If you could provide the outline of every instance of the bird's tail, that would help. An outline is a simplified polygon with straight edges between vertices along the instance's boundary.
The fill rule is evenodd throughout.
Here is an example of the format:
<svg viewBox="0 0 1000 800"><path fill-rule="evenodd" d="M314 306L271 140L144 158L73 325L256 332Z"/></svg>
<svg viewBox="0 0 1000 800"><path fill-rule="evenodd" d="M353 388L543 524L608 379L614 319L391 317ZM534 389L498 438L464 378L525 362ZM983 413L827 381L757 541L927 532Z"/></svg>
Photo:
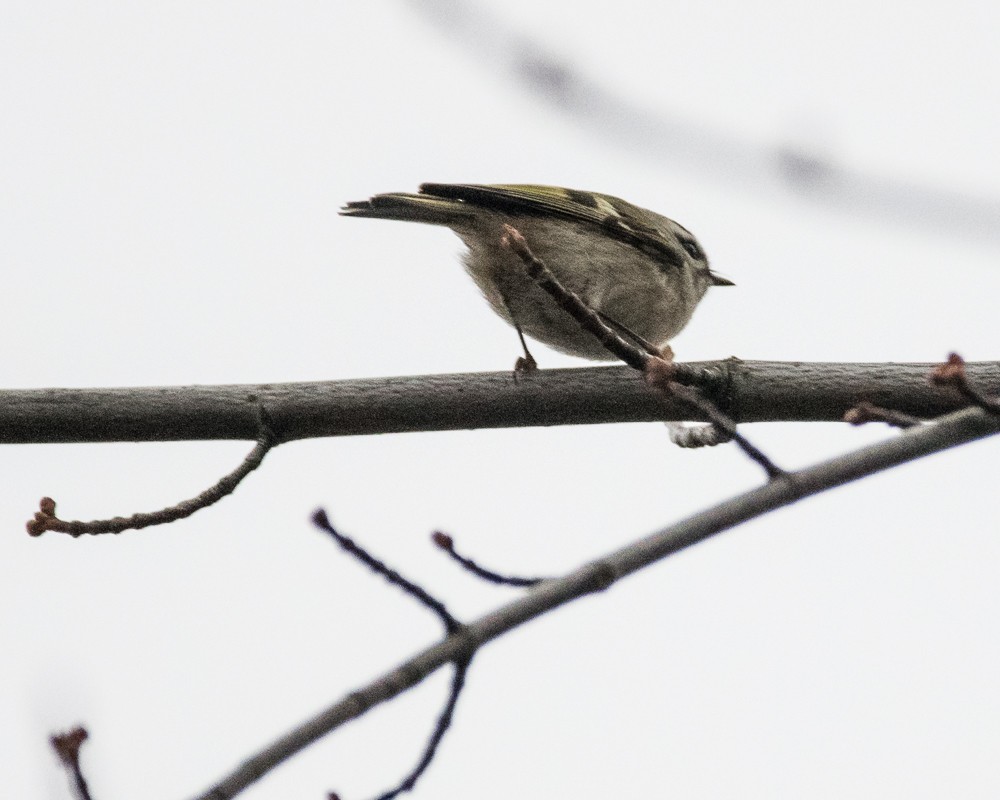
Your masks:
<svg viewBox="0 0 1000 800"><path fill-rule="evenodd" d="M458 224L474 215L473 211L461 201L424 195L401 193L378 194L367 200L349 202L343 206L339 213L344 216L409 221L448 226Z"/></svg>

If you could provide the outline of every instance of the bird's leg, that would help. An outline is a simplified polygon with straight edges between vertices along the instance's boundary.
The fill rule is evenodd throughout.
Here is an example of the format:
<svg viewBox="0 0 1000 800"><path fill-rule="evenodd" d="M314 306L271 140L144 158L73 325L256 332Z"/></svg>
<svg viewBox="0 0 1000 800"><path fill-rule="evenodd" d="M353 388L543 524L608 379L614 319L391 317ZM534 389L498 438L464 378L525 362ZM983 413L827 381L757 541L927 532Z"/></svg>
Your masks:
<svg viewBox="0 0 1000 800"><path fill-rule="evenodd" d="M538 364L528 349L523 332L518 324L514 323L522 348L524 352L524 356L517 359L514 367L514 373L515 381L518 377L533 373L538 370Z"/></svg>
<svg viewBox="0 0 1000 800"><path fill-rule="evenodd" d="M513 375L516 382L521 376L526 376L538 371L538 366L537 362L530 352L527 345L522 329L516 319L506 296L501 289L500 293L510 321L517 333L524 353L524 357L518 357L515 363Z"/></svg>

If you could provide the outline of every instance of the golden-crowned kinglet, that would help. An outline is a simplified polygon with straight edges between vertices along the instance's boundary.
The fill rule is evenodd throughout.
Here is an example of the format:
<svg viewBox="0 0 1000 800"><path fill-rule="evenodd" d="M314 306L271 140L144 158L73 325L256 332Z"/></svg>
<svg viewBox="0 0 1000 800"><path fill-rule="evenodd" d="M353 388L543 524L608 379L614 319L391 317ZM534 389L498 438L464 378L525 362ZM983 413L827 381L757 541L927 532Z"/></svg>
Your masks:
<svg viewBox="0 0 1000 800"><path fill-rule="evenodd" d="M709 286L734 285L710 270L707 257L692 234L673 220L608 195L553 187L528 185L476 185L424 183L417 194L395 193L376 195L368 200L347 203L340 212L345 216L413 221L450 227L470 249L464 256L465 267L497 314L525 334L563 352L590 359L607 360L614 358L593 335L586 331L531 280L519 258L501 243L504 223L514 226L558 279L623 336L662 347L685 326Z"/></svg>

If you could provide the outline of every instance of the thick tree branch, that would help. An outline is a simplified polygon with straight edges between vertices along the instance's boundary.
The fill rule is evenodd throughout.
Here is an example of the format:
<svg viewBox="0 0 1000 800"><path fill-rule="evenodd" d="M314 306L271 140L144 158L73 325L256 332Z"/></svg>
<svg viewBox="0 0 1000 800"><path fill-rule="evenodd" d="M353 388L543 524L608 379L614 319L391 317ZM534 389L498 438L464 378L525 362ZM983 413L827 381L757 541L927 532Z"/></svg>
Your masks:
<svg viewBox="0 0 1000 800"><path fill-rule="evenodd" d="M702 420L683 401L667 402L627 366L543 370L515 383L510 372L393 377L323 382L249 385L84 389L0 390L0 443L160 441L255 439L259 432L259 407L263 405L283 441L316 437L423 431L677 420ZM925 377L936 364L863 364L743 361L729 360L680 365L708 375L708 382L698 381L700 391L736 422L791 421L835 421L863 401L921 418L930 418L956 410L968 403L951 389L930 386ZM985 394L1000 394L1000 362L967 363L968 378Z"/></svg>

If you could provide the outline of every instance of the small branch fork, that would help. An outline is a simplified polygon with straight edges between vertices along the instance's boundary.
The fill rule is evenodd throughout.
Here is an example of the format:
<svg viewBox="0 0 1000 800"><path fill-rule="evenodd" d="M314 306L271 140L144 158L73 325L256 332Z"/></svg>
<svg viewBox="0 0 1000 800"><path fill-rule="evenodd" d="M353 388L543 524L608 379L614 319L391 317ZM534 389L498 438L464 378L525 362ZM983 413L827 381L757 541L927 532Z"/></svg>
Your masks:
<svg viewBox="0 0 1000 800"><path fill-rule="evenodd" d="M844 422L857 426L872 422L882 422L894 427L904 430L926 424L923 419L892 409L884 408L865 401L848 410L844 415Z"/></svg>
<svg viewBox="0 0 1000 800"><path fill-rule="evenodd" d="M970 383L966 368L966 362L959 354L951 352L944 363L937 365L928 376L928 382L934 386L952 389L971 406L993 415L1000 415L1000 399L991 397L978 390ZM871 422L882 422L903 430L932 423L896 410L883 408L867 402L863 402L845 412L844 421L854 425L859 425Z"/></svg>
<svg viewBox="0 0 1000 800"><path fill-rule="evenodd" d="M343 550L366 566L374 573L379 575L433 612L439 619L448 634L454 633L461 628L461 624L446 608L443 603L432 596L417 584L407 579L368 552L348 537L338 532L331 524L325 511L320 509L313 514L312 521L316 526L330 535L340 545Z"/></svg>
<svg viewBox="0 0 1000 800"><path fill-rule="evenodd" d="M263 406L257 406L259 422L259 434L255 445L236 469L226 475L215 484L195 497L154 512L140 512L130 516L91 521L63 520L56 516L56 503L51 497L43 497L33 518L26 523L28 534L38 537L47 531L65 533L75 537L110 533L114 534L172 522L185 518L217 502L234 491L249 474L260 466L265 456L279 441Z"/></svg>
<svg viewBox="0 0 1000 800"><path fill-rule="evenodd" d="M703 414L748 456L764 470L770 480L786 475L785 471L772 462L767 456L738 432L735 422L695 388L683 385L679 380L683 370L673 363L637 347L620 336L575 294L564 287L544 263L531 250L522 234L513 226L505 224L501 243L510 250L523 262L529 276L578 322L581 328L595 335L608 351L644 375L647 383L664 397L676 397ZM689 379L694 376L684 374Z"/></svg>
<svg viewBox="0 0 1000 800"><path fill-rule="evenodd" d="M933 370L929 378L930 382L935 386L952 388L971 405L979 408L993 415L1000 415L1000 399L987 396L973 387L969 382L964 359L956 353L950 353L946 362L940 365Z"/></svg>
<svg viewBox="0 0 1000 800"><path fill-rule="evenodd" d="M327 533L340 545L343 550L435 614L441 622L448 636L458 636L464 626L447 610L444 604L414 582L406 578L352 540L339 532L332 526L325 511L321 509L315 512L312 519L316 526ZM474 650L470 650L453 658L454 672L448 697L417 765L392 789L380 795L377 800L391 800L401 793L410 791L432 762L438 747L451 724L459 696L463 688ZM329 796L334 799L338 794L331 792Z"/></svg>

